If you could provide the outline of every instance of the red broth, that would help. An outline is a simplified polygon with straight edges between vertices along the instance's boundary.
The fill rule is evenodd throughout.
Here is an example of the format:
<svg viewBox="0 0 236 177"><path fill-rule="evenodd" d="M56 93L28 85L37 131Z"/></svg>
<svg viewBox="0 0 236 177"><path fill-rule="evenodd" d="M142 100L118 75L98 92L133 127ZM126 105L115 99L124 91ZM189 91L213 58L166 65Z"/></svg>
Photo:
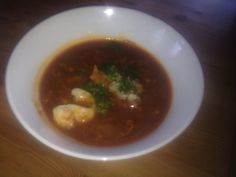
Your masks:
<svg viewBox="0 0 236 177"><path fill-rule="evenodd" d="M57 128L66 135L76 140L80 143L88 145L104 147L109 146L116 146L134 142L143 138L158 128L158 127L164 119L170 107L172 97L171 92L171 83L165 70L157 60L152 55L142 48L132 42L124 40L96 39L84 42L69 47L54 58L45 68L39 82L39 101L43 111L49 121ZM68 104L72 99L70 94L72 89L83 87L86 83L90 82L90 76L95 64L98 68L105 64L113 62L122 67L128 66L134 68L139 74L140 82L144 90L140 96L141 100L139 107L133 109L114 103L105 114L97 113L94 119L86 123L78 124L73 128L68 131L57 126L53 120L53 116L52 111L55 106L63 104Z"/></svg>

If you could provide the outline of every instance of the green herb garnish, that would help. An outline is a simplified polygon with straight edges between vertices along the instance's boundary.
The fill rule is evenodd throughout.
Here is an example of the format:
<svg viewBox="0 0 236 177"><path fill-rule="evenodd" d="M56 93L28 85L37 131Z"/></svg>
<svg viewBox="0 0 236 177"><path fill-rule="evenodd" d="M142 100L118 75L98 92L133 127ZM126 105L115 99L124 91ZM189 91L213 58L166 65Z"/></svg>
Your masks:
<svg viewBox="0 0 236 177"><path fill-rule="evenodd" d="M92 94L93 98L94 97L97 109L97 111L103 114L107 112L112 105L112 103L107 91L103 85L99 84L88 83L88 84L84 86L84 89Z"/></svg>
<svg viewBox="0 0 236 177"><path fill-rule="evenodd" d="M118 65L113 62L114 63L109 63L102 66L102 70L107 76L110 81L114 81L118 83L119 85L119 90L124 93L128 93L131 91L136 91L136 88L134 80L139 79L139 73L135 69L128 66L119 67Z"/></svg>
<svg viewBox="0 0 236 177"><path fill-rule="evenodd" d="M107 76L109 80L113 81L117 81L121 80L121 75L119 69L116 65L112 64L105 64L102 68L102 70Z"/></svg>
<svg viewBox="0 0 236 177"><path fill-rule="evenodd" d="M132 81L129 77L127 78L123 78L119 83L119 90L124 93L129 93L131 91L135 91L136 89L135 85L133 81L133 79Z"/></svg>

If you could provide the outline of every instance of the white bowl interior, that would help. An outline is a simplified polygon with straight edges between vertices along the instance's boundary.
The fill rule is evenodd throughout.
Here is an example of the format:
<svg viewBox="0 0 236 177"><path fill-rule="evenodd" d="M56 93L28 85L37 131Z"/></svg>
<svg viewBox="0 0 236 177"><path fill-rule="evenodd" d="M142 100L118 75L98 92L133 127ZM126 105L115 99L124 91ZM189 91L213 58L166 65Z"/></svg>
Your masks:
<svg viewBox="0 0 236 177"><path fill-rule="evenodd" d="M11 106L17 118L27 131L40 141L56 150L69 155L81 158L96 160L113 160L129 158L144 154L159 148L166 144L176 137L190 124L198 110L203 96L203 77L201 68L198 60L193 50L184 38L171 27L162 21L138 11L123 8L113 7L96 6L70 10L54 16L40 23L27 33L20 41L11 55L7 70L6 79L6 83L7 95ZM113 148L101 148L84 146L65 138L56 132L41 118L36 108L33 100L35 79L38 72L39 68L46 59L65 44L77 39L95 35L101 35L113 37L124 37L142 46L158 58L167 71L171 80L173 92L173 99L171 107L166 119L156 131L146 138L135 143L124 146Z"/></svg>

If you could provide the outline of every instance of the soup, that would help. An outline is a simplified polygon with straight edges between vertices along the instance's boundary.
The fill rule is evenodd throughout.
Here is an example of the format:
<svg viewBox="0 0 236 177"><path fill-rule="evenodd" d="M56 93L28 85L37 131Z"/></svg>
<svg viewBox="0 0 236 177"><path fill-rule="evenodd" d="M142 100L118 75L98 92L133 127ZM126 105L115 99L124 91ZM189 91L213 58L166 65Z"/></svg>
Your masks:
<svg viewBox="0 0 236 177"><path fill-rule="evenodd" d="M165 117L170 107L171 101L171 85L167 73L158 61L150 54L142 48L132 42L127 40L105 39L95 39L78 43L64 50L51 60L49 64L44 69L38 85L39 94L38 99L42 110L47 119L58 129L66 135L74 139L83 144L95 146L116 146L134 142L148 135L158 127Z"/></svg>

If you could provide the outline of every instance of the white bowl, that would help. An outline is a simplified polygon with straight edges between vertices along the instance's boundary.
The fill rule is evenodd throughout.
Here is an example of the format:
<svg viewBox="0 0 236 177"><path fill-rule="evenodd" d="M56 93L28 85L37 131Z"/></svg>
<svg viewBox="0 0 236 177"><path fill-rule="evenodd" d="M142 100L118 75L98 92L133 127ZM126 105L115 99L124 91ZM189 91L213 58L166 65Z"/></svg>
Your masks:
<svg viewBox="0 0 236 177"><path fill-rule="evenodd" d="M196 55L191 47L183 37L171 27L162 21L158 19L138 11L118 7L98 6L73 9L56 15L43 21L28 32L20 41L15 48L10 58L7 69L6 78L6 86L7 96L11 107L17 118L26 130L37 139L46 145L62 153L79 158L95 160L112 160L125 159L142 155L160 148L174 139L184 131L194 118L198 110L202 100L204 87L202 70ZM65 44L75 40L90 36L97 36L95 35L108 36L116 38L122 36L142 46L158 58L167 71L171 80L173 94L173 98L170 110L167 116L159 128L154 131L151 135L141 140L131 144L118 147L106 148L90 147L78 144L62 136L55 131L40 117L33 100L35 79L39 68L46 59Z"/></svg>

